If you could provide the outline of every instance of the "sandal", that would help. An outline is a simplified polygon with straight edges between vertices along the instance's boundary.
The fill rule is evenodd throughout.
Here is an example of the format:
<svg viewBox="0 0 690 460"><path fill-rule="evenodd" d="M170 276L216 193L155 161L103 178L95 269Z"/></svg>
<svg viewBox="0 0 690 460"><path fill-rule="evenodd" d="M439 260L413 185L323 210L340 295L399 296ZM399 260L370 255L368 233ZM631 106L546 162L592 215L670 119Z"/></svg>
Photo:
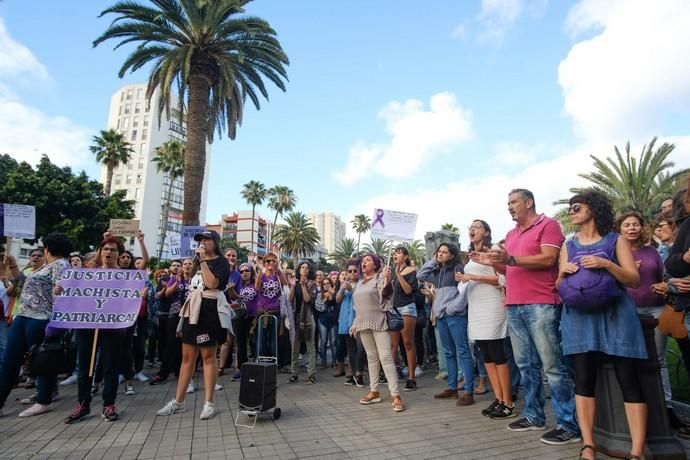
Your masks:
<svg viewBox="0 0 690 460"><path fill-rule="evenodd" d="M482 395L487 393L488 391L488 390L484 384L477 386L477 388L475 388L474 393L477 395Z"/></svg>
<svg viewBox="0 0 690 460"><path fill-rule="evenodd" d="M592 458L595 458L596 456L596 451L594 446L590 445L585 445L580 449L580 453L578 459L585 459L585 457L583 457L583 453L586 449L590 449L594 454L595 452L595 457Z"/></svg>
<svg viewBox="0 0 690 460"><path fill-rule="evenodd" d="M315 376L310 376L306 378L305 384L310 385L316 383Z"/></svg>
<svg viewBox="0 0 690 460"><path fill-rule="evenodd" d="M298 381L298 377L297 375L293 375L288 379L287 383L294 383Z"/></svg>

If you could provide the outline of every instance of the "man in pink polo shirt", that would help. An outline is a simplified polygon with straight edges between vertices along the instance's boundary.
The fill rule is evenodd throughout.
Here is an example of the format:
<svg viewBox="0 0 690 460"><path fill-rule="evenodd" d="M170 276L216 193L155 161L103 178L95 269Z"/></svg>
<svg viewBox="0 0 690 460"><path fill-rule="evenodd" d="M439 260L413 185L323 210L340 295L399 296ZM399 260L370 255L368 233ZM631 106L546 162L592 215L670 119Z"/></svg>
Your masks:
<svg viewBox="0 0 690 460"><path fill-rule="evenodd" d="M555 220L536 212L534 196L528 189L514 189L509 195L508 209L517 226L507 234L504 247L483 254L475 253L470 255L476 262L493 265L497 271L506 273L506 304L508 308L508 325L516 362L519 367L525 391L525 407L522 417L508 426L509 431L545 430L544 395L541 374L542 367L550 385L552 403L557 421L556 427L542 436L541 441L548 444L557 445L580 441L579 429L574 417L575 411L573 382L562 354L560 329L561 306L555 283L557 276L557 265L560 248L565 239L559 225Z"/></svg>

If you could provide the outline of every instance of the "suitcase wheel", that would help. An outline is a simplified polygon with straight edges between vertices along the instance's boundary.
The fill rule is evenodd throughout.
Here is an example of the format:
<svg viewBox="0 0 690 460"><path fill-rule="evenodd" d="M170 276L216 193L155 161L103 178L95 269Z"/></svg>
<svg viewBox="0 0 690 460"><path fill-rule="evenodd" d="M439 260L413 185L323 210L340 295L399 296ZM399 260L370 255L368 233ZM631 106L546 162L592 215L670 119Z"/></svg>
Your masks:
<svg viewBox="0 0 690 460"><path fill-rule="evenodd" d="M274 420L278 420L280 418L281 414L281 409L277 407L273 409L272 415Z"/></svg>

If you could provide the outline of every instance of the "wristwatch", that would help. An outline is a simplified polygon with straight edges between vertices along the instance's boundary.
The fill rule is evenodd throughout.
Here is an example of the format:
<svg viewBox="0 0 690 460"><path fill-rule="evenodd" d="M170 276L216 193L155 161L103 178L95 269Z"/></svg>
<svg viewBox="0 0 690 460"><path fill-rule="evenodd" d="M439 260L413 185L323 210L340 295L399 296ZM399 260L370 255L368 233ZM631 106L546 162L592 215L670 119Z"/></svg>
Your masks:
<svg viewBox="0 0 690 460"><path fill-rule="evenodd" d="M509 256L507 260L506 265L511 266L516 266L517 264L516 260L514 256Z"/></svg>

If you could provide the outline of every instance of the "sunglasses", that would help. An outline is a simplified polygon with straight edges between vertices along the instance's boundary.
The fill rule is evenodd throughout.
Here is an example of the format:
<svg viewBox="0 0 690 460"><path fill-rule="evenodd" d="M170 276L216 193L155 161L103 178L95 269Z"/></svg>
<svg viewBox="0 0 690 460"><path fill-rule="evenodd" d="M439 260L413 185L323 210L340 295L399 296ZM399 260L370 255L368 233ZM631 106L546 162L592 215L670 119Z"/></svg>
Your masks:
<svg viewBox="0 0 690 460"><path fill-rule="evenodd" d="M263 261L267 264L272 264L276 263L276 260L272 260L271 259Z"/></svg>
<svg viewBox="0 0 690 460"><path fill-rule="evenodd" d="M582 207L580 204L576 203L569 207L568 212L568 214L575 214L579 213L582 208Z"/></svg>
<svg viewBox="0 0 690 460"><path fill-rule="evenodd" d="M250 273L250 270L246 270L246 269L244 270L240 270L240 274L249 273Z"/></svg>
<svg viewBox="0 0 690 460"><path fill-rule="evenodd" d="M357 273L357 270L355 269L351 269L346 272L350 273Z"/></svg>

